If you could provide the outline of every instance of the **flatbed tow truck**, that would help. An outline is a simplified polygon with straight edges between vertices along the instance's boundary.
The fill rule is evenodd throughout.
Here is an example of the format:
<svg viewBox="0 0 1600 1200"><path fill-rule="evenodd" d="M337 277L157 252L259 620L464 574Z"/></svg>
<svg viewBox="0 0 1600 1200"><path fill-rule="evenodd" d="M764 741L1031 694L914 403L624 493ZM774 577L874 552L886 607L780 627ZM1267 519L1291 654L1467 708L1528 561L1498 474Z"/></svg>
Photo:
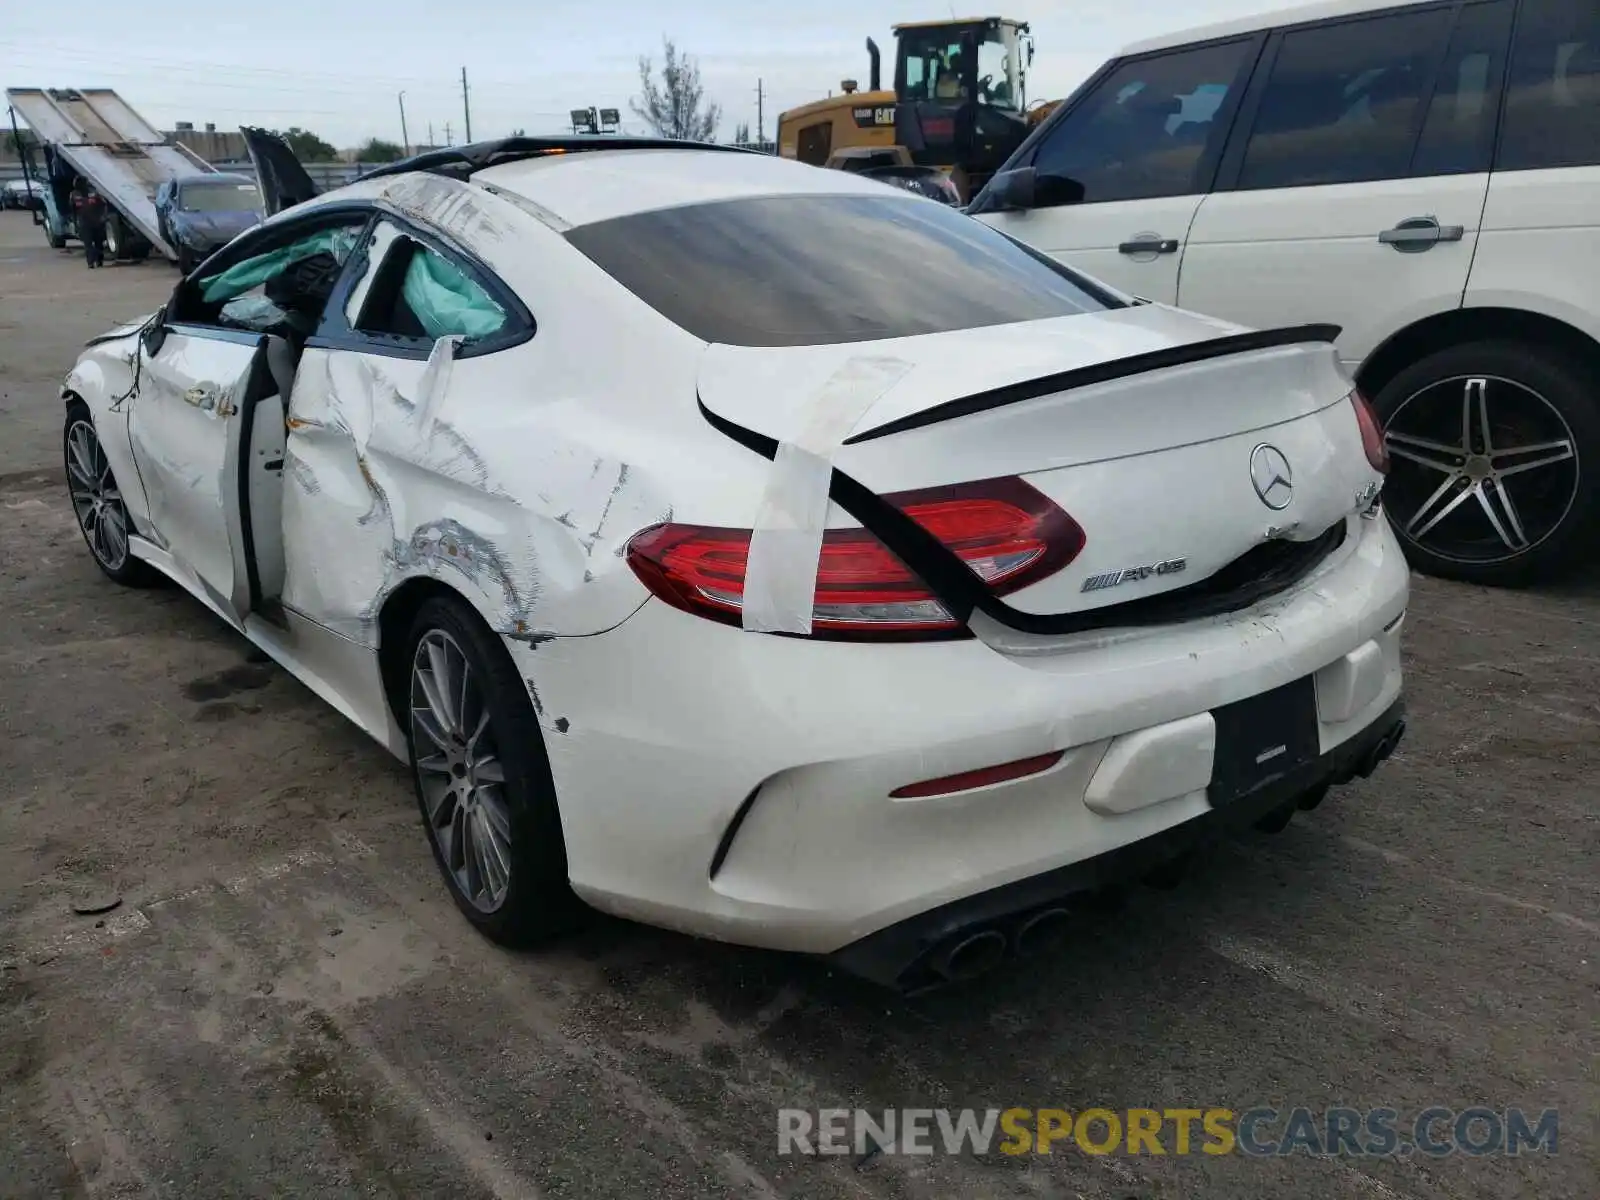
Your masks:
<svg viewBox="0 0 1600 1200"><path fill-rule="evenodd" d="M178 252L161 237L154 201L157 188L168 179L214 173L215 169L186 147L170 143L111 89L10 88L6 91L14 134L18 116L33 130L44 155L42 171L23 152L24 173L41 187L45 207L33 214L52 247L60 248L77 235L71 192L81 178L91 184L107 202L106 257L124 261L143 260L153 251L175 262Z"/></svg>

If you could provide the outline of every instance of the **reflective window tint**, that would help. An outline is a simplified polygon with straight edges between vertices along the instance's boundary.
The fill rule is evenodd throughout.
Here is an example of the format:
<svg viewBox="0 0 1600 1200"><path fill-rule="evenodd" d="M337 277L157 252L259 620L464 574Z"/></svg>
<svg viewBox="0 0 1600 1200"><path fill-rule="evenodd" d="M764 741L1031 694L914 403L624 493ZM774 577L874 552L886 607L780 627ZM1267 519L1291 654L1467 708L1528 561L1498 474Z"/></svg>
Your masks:
<svg viewBox="0 0 1600 1200"><path fill-rule="evenodd" d="M918 197L893 195L779 196L651 211L580 226L565 234L571 243L624 286L676 325L709 342L749 346L794 346L856 342L1002 324L1101 310L1117 303L1071 271L943 204Z"/></svg>
<svg viewBox="0 0 1600 1200"><path fill-rule="evenodd" d="M1039 175L1067 179L1081 185L1086 203L1186 195L1203 190L1210 182L1199 178L1206 151L1222 133L1214 121L1245 65L1251 42L1240 41L1173 52L1120 64L1052 130L1032 162Z"/></svg>
<svg viewBox="0 0 1600 1200"><path fill-rule="evenodd" d="M1511 0L1496 0L1492 3L1473 5L1463 10L1451 39L1450 48L1439 73L1410 172L1414 177L1485 171L1489 169L1513 13Z"/></svg>
<svg viewBox="0 0 1600 1200"><path fill-rule="evenodd" d="M1525 0L1518 20L1498 169L1509 170L1600 165L1600 0Z"/></svg>
<svg viewBox="0 0 1600 1200"><path fill-rule="evenodd" d="M1284 35L1251 131L1238 187L1252 189L1346 183L1406 177L1434 73L1453 21L1450 9L1433 9L1292 31Z"/></svg>

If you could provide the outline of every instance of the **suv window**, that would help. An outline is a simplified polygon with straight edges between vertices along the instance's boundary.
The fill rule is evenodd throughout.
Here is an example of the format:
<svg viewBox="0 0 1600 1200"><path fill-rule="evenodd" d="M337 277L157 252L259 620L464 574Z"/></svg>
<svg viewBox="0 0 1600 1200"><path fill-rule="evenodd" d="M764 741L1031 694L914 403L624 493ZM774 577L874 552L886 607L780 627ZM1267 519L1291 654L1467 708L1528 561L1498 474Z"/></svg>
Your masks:
<svg viewBox="0 0 1600 1200"><path fill-rule="evenodd" d="M1518 20L1498 169L1510 170L1600 165L1600 5L1579 0L1525 0Z"/></svg>
<svg viewBox="0 0 1600 1200"><path fill-rule="evenodd" d="M705 342L764 347L836 344L950 331L1103 310L1120 304L1060 265L947 206L918 197L888 194L762 197L654 210L576 227L564 235L582 253L664 317Z"/></svg>
<svg viewBox="0 0 1600 1200"><path fill-rule="evenodd" d="M1448 8L1395 14L1291 31L1283 35L1245 151L1238 188L1249 189L1336 184L1400 178L1408 175L1420 120L1452 22Z"/></svg>
<svg viewBox="0 0 1600 1200"><path fill-rule="evenodd" d="M1103 202L1186 195L1205 191L1210 180L1200 178L1207 151L1219 134L1216 118L1239 81L1252 41L1243 40L1182 50L1121 63L1050 131L1031 162L1039 175L1068 180L1082 187L1082 202Z"/></svg>
<svg viewBox="0 0 1600 1200"><path fill-rule="evenodd" d="M1436 84L1410 170L1412 176L1420 177L1487 171L1490 166L1513 9L1511 0L1469 5L1461 13Z"/></svg>

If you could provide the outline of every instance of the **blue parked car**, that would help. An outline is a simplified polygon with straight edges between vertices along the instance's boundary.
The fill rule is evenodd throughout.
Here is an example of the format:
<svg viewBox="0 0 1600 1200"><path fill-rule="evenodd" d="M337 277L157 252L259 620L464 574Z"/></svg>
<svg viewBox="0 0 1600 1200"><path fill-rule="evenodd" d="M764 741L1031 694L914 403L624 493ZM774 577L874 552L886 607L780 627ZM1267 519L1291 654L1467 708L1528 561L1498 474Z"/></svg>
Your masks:
<svg viewBox="0 0 1600 1200"><path fill-rule="evenodd" d="M176 250L178 267L186 274L197 264L238 235L263 220L263 202L256 180L245 174L213 173L171 179L163 183L157 191L155 203L161 236Z"/></svg>

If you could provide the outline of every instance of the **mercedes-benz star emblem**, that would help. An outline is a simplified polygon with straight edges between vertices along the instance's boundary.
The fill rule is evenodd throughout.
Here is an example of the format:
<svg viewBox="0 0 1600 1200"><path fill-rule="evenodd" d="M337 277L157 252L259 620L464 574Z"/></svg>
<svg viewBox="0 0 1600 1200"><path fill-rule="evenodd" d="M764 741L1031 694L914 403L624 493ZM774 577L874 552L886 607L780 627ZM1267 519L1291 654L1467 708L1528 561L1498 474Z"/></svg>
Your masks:
<svg viewBox="0 0 1600 1200"><path fill-rule="evenodd" d="M1269 509L1280 511L1288 506L1293 496L1293 482L1292 469L1285 455L1275 446L1263 443L1255 446L1250 457L1250 475L1256 494Z"/></svg>

